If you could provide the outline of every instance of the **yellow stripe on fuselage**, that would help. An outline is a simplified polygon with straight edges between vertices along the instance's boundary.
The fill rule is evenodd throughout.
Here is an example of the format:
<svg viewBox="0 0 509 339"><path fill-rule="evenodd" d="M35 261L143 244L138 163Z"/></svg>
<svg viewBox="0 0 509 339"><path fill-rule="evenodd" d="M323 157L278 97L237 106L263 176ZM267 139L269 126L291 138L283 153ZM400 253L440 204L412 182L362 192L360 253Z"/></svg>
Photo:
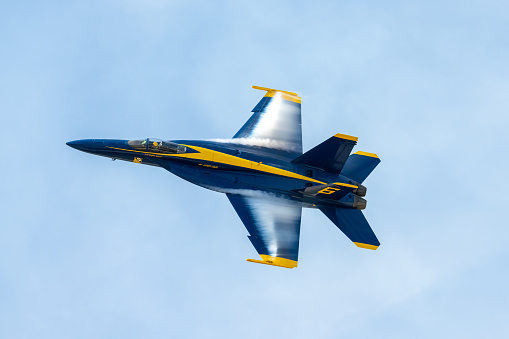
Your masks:
<svg viewBox="0 0 509 339"><path fill-rule="evenodd" d="M326 184L326 183L318 180L272 166L266 165L259 162L255 162L220 152L201 147L195 146L183 145L199 152L197 153L169 154L149 152L111 147L108 148L157 156L173 157L207 161L244 168L277 175L313 182L321 184Z"/></svg>
<svg viewBox="0 0 509 339"><path fill-rule="evenodd" d="M344 183L334 183L334 185L344 186L345 187L358 188L358 186Z"/></svg>

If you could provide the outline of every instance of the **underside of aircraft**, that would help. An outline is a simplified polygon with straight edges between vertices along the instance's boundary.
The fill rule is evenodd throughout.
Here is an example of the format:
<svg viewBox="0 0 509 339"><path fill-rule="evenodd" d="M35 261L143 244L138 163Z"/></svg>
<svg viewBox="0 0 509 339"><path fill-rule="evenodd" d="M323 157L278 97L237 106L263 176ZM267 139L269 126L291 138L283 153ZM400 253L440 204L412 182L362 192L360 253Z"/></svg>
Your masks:
<svg viewBox="0 0 509 339"><path fill-rule="evenodd" d="M254 86L252 87L267 92L253 110L253 114L235 135L229 139L199 140L162 140L149 138L134 140L90 139L67 142L69 146L85 152L120 160L161 167L190 182L226 195L249 233L248 238L262 259L246 259L252 262L289 268L297 268L302 207L319 209L358 247L376 250L380 244L362 212L367 203L364 198L368 189L361 184L381 161L376 154L365 152L351 153L358 139L344 134L336 134L305 153L302 152L301 99L296 93Z"/></svg>

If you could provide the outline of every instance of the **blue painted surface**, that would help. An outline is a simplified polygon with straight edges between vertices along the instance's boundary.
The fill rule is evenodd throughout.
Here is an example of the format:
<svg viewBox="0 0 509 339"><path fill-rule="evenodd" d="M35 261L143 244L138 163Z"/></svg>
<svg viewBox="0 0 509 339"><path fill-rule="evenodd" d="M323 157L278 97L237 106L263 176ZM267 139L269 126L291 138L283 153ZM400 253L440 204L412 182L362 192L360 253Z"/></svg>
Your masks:
<svg viewBox="0 0 509 339"><path fill-rule="evenodd" d="M362 213L357 207L353 187L343 187L334 191L327 191L328 184L335 183L356 184L352 179L339 174L355 142L332 137L300 157L295 161L293 152L277 152L267 147L238 144L234 142L223 142L196 140L176 140L170 142L186 150L181 154L171 153L167 154L150 150L151 141L144 139L137 147L133 147L128 140L90 139L71 141L66 145L82 151L106 157L160 167L196 185L226 194L249 233L249 239L259 254L298 261L301 214L302 207L320 208L353 242L364 242L378 247L379 243ZM230 163L185 157L185 155L199 152L201 148L232 156ZM246 160L286 171L283 175L235 165L235 158L239 161ZM361 232L363 236L357 236L356 229ZM308 191L315 186L312 195Z"/></svg>
<svg viewBox="0 0 509 339"><path fill-rule="evenodd" d="M367 244L375 246L381 245L371 228L363 214L362 211L354 209L338 208L333 208L324 206L319 208L352 242Z"/></svg>
<svg viewBox="0 0 509 339"><path fill-rule="evenodd" d="M340 174L353 148L356 144L356 141L343 139L333 136L302 155L293 161L293 163L304 165L324 171L336 174Z"/></svg>
<svg viewBox="0 0 509 339"><path fill-rule="evenodd" d="M351 154L348 158L342 171L343 175L352 179L360 183L364 182L364 181L370 174L380 162L380 159L372 157L355 154Z"/></svg>
<svg viewBox="0 0 509 339"><path fill-rule="evenodd" d="M76 149L89 153L114 159L132 162L135 157L142 159L141 164L161 167L178 176L194 184L214 190L220 191L224 189L257 190L282 195L287 198L317 205L344 206L338 200L330 199L315 200L304 197L300 191L307 187L319 185L319 183L255 170L212 161L176 157L169 155L141 152L128 145L128 140L100 139L86 139L68 142L67 145ZM223 143L207 141L189 140L176 140L175 143L205 148L254 162L258 162L327 183L335 182L352 183L349 178L318 170L310 171L308 167L293 163L290 158L285 158L281 156L271 156L271 150L263 147L240 145L232 143ZM186 153L194 153L197 152L188 146Z"/></svg>

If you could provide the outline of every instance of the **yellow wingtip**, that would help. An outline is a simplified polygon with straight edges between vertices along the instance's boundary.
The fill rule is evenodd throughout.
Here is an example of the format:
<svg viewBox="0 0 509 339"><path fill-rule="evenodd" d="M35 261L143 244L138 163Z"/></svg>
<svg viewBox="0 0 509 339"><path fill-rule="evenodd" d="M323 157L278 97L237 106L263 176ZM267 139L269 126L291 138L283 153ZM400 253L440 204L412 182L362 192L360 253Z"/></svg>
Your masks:
<svg viewBox="0 0 509 339"><path fill-rule="evenodd" d="M288 94L294 96L298 96L297 93L286 91L280 90L269 88L257 86L253 85L252 88L255 89L262 90L270 92L280 92Z"/></svg>
<svg viewBox="0 0 509 339"><path fill-rule="evenodd" d="M297 261L292 260L278 257L274 257L267 255L260 255L262 259L263 260L250 259L246 259L246 261L251 262L269 265L287 268L293 268L297 267L298 263Z"/></svg>

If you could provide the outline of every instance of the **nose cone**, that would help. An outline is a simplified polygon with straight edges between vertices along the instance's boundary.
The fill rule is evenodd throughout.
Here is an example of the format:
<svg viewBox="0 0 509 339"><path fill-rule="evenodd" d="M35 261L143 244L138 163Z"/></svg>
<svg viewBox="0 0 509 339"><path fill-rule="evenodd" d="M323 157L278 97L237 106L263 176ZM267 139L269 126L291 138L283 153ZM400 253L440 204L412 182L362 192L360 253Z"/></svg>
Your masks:
<svg viewBox="0 0 509 339"><path fill-rule="evenodd" d="M96 155L114 158L123 158L126 148L128 148L127 140L107 139L84 139L82 140L78 140L67 142L66 144L71 147L78 150Z"/></svg>
<svg viewBox="0 0 509 339"><path fill-rule="evenodd" d="M83 140L79 140L67 142L66 144L71 147L81 151L98 155L106 155L107 150L106 145L104 139L85 139Z"/></svg>
<svg viewBox="0 0 509 339"><path fill-rule="evenodd" d="M81 151L90 152L98 149L99 144L98 142L97 144L95 139L86 139L82 140L78 140L67 142L66 144L71 147Z"/></svg>

